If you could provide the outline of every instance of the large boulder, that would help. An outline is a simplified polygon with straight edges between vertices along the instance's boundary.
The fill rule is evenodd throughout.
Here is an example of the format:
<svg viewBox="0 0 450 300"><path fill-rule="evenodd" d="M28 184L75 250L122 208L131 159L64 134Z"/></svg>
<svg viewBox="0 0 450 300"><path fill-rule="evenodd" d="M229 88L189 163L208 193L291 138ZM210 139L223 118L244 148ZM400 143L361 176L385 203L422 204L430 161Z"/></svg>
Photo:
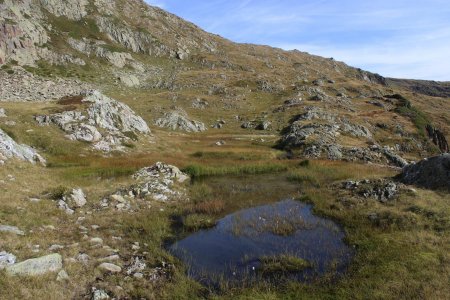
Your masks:
<svg viewBox="0 0 450 300"><path fill-rule="evenodd" d="M155 122L156 125L163 128L168 128L172 130L180 130L188 132L199 132L206 131L206 126L201 122L189 119L188 114L183 111L170 111L172 112L165 113L164 116L159 119Z"/></svg>
<svg viewBox="0 0 450 300"><path fill-rule="evenodd" d="M62 258L60 254L53 254L35 259L30 259L16 264L10 265L5 268L7 274L11 275L28 276L37 276L60 271L62 268Z"/></svg>
<svg viewBox="0 0 450 300"><path fill-rule="evenodd" d="M136 115L132 109L126 105L110 98L95 90L84 92L84 97L83 102L92 103L88 109L89 120L92 124L111 131L149 133L150 129L146 123L141 117Z"/></svg>
<svg viewBox="0 0 450 300"><path fill-rule="evenodd" d="M46 162L44 158L39 155L34 149L26 145L16 143L10 136L0 129L0 160L5 160L11 158L16 158L34 163L39 162L45 165Z"/></svg>
<svg viewBox="0 0 450 300"><path fill-rule="evenodd" d="M408 165L404 168L402 173L399 177L403 183L415 185L426 188L433 189L442 189L450 191L450 153L425 159L417 163Z"/></svg>
<svg viewBox="0 0 450 300"><path fill-rule="evenodd" d="M120 102L110 98L95 90L90 90L82 93L77 100L81 104L87 104L81 106L82 110L65 111L47 116L48 115L35 116L36 121L41 125L49 125L53 123L62 129L66 133L69 139L85 142L94 143L93 148L101 151L108 152L115 150L124 150L123 142L128 142L133 138L137 138L136 134L142 133L145 134L151 133L147 123L128 106Z"/></svg>

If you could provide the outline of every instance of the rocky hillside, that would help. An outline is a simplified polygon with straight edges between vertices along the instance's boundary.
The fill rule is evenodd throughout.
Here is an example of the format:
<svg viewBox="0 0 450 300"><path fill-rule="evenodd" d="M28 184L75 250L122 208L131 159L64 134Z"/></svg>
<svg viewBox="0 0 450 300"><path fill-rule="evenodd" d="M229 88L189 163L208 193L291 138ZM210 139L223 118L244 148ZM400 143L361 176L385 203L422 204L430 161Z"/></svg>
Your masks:
<svg viewBox="0 0 450 300"><path fill-rule="evenodd" d="M173 130L204 131L209 127L216 129L227 127L233 131L256 130L279 132L278 147L293 154L307 157L367 161L401 166L419 157L448 151L446 136L449 131L450 115L446 98L436 99L414 93L417 89L402 81L387 79L379 75L353 68L329 58L324 58L297 51L290 52L263 46L236 44L214 35L205 32L196 26L158 8L149 6L140 0L72 0L64 2L49 0L3 0L0 5L0 58L2 85L0 96L1 101L46 101L67 96L77 96L88 88L96 88L110 94L119 92L123 95L151 94L158 99L143 116L147 123ZM146 106L144 97L135 101L139 107ZM423 94L444 96L447 94L430 92L428 88ZM190 113L197 119L190 119Z"/></svg>
<svg viewBox="0 0 450 300"><path fill-rule="evenodd" d="M443 299L449 294L447 277L450 261L448 236L450 211L448 198L449 156L440 154L449 151L450 103L445 88L436 93L432 83L399 81L348 66L344 63L298 51L286 51L265 46L238 44L208 33L194 25L140 0L0 0L0 299L197 299L248 298L295 299L307 294L311 298L366 298L397 299ZM266 284L243 291L225 282L219 294L186 276L188 268L167 251L167 244L194 231L212 226L224 216L249 207L285 199L291 189L293 198L314 204L314 211L340 223L356 256L349 269L342 274L343 281L331 275L304 285L298 282ZM288 232L290 227L281 224L281 231Z"/></svg>

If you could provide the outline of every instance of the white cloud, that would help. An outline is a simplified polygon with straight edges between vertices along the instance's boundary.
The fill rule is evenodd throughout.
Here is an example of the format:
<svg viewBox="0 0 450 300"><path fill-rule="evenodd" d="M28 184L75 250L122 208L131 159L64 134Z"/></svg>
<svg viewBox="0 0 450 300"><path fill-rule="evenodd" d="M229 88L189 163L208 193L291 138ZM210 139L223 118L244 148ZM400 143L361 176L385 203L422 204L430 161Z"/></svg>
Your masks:
<svg viewBox="0 0 450 300"><path fill-rule="evenodd" d="M144 1L150 5L159 7L164 9L165 7L166 9L167 5L165 2L161 1L146 0Z"/></svg>

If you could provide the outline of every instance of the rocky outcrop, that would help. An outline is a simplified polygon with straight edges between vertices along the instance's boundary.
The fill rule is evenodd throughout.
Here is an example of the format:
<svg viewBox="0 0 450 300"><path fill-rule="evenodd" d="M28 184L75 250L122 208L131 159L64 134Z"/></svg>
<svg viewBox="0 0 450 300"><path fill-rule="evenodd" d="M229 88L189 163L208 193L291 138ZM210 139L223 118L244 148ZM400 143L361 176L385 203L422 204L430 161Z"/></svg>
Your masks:
<svg viewBox="0 0 450 300"><path fill-rule="evenodd" d="M366 148L360 147L347 147L339 144L339 137L345 135L371 142L373 137L371 131L366 127L362 125L353 123L346 119L314 107L306 107L306 112L297 116L288 128L286 128L278 146L284 149L293 150L298 149L303 151L303 156L310 158L316 158L325 157L332 160L361 161L370 162L385 163L400 167L406 166L409 163L396 153L395 149L385 146L385 147L375 144Z"/></svg>
<svg viewBox="0 0 450 300"><path fill-rule="evenodd" d="M180 130L188 132L197 132L206 131L207 129L204 123L197 121L189 119L187 113L181 110L173 111L164 114L163 117L159 118L155 123L158 127L167 128L173 130Z"/></svg>
<svg viewBox="0 0 450 300"><path fill-rule="evenodd" d="M21 160L28 161L34 164L34 163L38 162L44 165L46 163L45 159L41 156L32 148L26 145L16 143L10 136L0 129L0 161L5 160L12 158L17 158Z"/></svg>
<svg viewBox="0 0 450 300"><path fill-rule="evenodd" d="M138 209L140 205L144 205L145 201L150 200L166 202L168 201L186 198L186 190L181 184L190 179L187 175L180 171L177 167L160 162L157 162L155 165L141 169L132 176L136 183L126 188L118 190L113 194L106 197L100 203L101 207L105 208L112 207L120 211L133 210ZM144 203L139 202L144 200Z"/></svg>
<svg viewBox="0 0 450 300"><path fill-rule="evenodd" d="M390 180L375 180L373 181L365 179L367 180L355 181L347 181L342 183L342 188L349 190L354 194L366 198L373 198L383 203L391 201L397 198L401 187L396 183Z"/></svg>
<svg viewBox="0 0 450 300"><path fill-rule="evenodd" d="M428 158L416 163L406 166L403 170L401 175L399 175L399 179L404 183L431 189L441 189L450 191L450 154L441 154L443 155Z"/></svg>
<svg viewBox="0 0 450 300"><path fill-rule="evenodd" d="M105 17L101 17L97 19L97 24L101 31L107 34L110 39L127 48L136 53L144 53L157 56L168 55L172 51L165 46L159 43L157 39L153 37L150 33L142 31L134 31L127 27L120 24L109 18Z"/></svg>
<svg viewBox="0 0 450 300"><path fill-rule="evenodd" d="M83 102L92 103L89 107L87 111L89 118L89 123L111 131L121 132L150 133L150 129L144 120L135 113L129 106L105 96L98 91L93 90L85 92Z"/></svg>
<svg viewBox="0 0 450 300"><path fill-rule="evenodd" d="M45 9L51 13L56 16L64 16L72 20L79 20L83 18L83 17L87 15L87 11L86 9L89 2L88 0L67 0L63 1L55 0L40 0L40 2Z"/></svg>
<svg viewBox="0 0 450 300"><path fill-rule="evenodd" d="M91 90L82 93L79 104L88 104L88 107L83 111L76 110L72 111L66 111L48 116L44 115L36 116L35 119L41 125L47 125L54 124L61 128L67 135L68 139L92 143L95 149L107 152L114 150L124 150L122 144L131 140L130 136L137 138L137 134L149 134L150 130L146 122L132 110L129 106L108 97L95 90Z"/></svg>
<svg viewBox="0 0 450 300"><path fill-rule="evenodd" d="M46 101L55 99L59 99L65 96L79 95L83 90L90 89L92 85L73 79L45 79L34 75L20 68L14 68L14 74L9 74L3 71L0 71L0 80L1 84L0 95L0 101Z"/></svg>
<svg viewBox="0 0 450 300"><path fill-rule="evenodd" d="M62 268L62 258L60 254L52 254L50 255L33 259L31 259L18 263L6 266L5 270L8 275L29 276L37 276L60 271Z"/></svg>

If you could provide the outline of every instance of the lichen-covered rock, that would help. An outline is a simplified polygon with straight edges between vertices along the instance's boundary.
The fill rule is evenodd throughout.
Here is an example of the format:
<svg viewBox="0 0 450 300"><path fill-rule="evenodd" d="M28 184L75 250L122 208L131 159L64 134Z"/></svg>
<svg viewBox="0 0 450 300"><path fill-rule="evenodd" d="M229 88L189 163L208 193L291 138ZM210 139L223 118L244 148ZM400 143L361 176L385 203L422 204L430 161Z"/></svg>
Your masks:
<svg viewBox="0 0 450 300"><path fill-rule="evenodd" d="M137 116L131 108L124 104L108 97L100 93L99 91L92 90L85 92L83 102L93 103L89 107L87 111L89 118L89 123L111 131L129 132L150 133L150 129L146 123L141 117Z"/></svg>
<svg viewBox="0 0 450 300"><path fill-rule="evenodd" d="M432 157L409 165L404 168L399 178L403 183L415 185L426 188L433 189L441 189L450 191L450 154L443 154L443 155Z"/></svg>
<svg viewBox="0 0 450 300"><path fill-rule="evenodd" d="M53 254L35 259L30 259L22 262L7 266L5 269L7 274L11 275L28 276L37 276L60 271L62 268L62 258L60 254Z"/></svg>
<svg viewBox="0 0 450 300"><path fill-rule="evenodd" d="M170 111L172 112L165 113L163 117L159 118L154 124L158 126L164 128L168 128L172 130L182 130L188 132L197 132L206 131L207 129L204 123L197 121L189 119L186 113L182 111Z"/></svg>
<svg viewBox="0 0 450 300"><path fill-rule="evenodd" d="M17 143L2 130L0 128L0 160L5 160L11 158L16 158L34 163L38 162L44 165L46 163L45 159L41 156L32 148L26 145L20 144Z"/></svg>

